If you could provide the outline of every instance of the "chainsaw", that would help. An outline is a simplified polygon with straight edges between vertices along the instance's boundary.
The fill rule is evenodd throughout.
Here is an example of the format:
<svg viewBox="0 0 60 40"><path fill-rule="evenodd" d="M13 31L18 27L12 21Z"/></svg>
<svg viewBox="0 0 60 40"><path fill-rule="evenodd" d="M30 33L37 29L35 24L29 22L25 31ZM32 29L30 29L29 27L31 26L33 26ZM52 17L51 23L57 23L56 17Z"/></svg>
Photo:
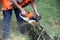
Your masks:
<svg viewBox="0 0 60 40"><path fill-rule="evenodd" d="M20 14L20 17L25 21L31 24L31 25L35 25L41 18L41 16L38 16L32 13L33 12L28 12L25 16Z"/></svg>

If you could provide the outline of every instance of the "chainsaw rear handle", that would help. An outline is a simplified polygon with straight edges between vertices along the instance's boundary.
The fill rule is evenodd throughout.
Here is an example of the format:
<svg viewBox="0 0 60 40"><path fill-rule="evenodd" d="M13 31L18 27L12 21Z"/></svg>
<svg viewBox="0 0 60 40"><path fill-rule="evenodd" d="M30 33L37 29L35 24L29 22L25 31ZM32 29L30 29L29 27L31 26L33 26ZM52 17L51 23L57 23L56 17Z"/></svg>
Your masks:
<svg viewBox="0 0 60 40"><path fill-rule="evenodd" d="M37 22L41 19L41 16L34 15L32 12L28 12L28 14L26 15L29 19L34 20Z"/></svg>
<svg viewBox="0 0 60 40"><path fill-rule="evenodd" d="M36 21L38 22L41 18L41 16L37 16Z"/></svg>

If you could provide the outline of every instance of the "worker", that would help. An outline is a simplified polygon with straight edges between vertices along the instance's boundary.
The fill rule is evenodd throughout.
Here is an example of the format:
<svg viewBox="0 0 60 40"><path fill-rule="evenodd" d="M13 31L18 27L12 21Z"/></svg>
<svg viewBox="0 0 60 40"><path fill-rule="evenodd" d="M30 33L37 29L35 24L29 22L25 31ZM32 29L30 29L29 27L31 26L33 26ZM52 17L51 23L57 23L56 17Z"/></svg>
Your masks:
<svg viewBox="0 0 60 40"><path fill-rule="evenodd" d="M12 0L12 3L11 0L1 0L2 6L3 18L3 40L8 40L9 38L10 27L10 23L12 16L12 10L14 10L16 17L18 25L18 28L20 26L23 21L23 20L19 15L20 13L23 13L25 15L26 12L25 12L23 8L26 6L28 6L26 5L21 4L24 3L27 1L28 4L28 1L29 0L19 0L22 2L20 3L16 1L18 0ZM30 4L31 4L32 8L33 7L35 14L39 16L36 8L35 0L30 0L30 2L28 5L29 5ZM25 32L23 31L22 31L23 33ZM13 4L15 5L12 5ZM22 11L23 11L24 12L22 12Z"/></svg>

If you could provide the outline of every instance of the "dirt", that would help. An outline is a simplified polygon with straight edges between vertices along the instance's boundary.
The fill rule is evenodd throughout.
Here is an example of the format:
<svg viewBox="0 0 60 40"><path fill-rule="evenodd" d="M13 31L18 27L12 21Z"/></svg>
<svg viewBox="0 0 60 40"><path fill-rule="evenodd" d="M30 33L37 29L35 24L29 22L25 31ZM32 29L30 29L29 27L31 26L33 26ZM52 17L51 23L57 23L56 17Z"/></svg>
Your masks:
<svg viewBox="0 0 60 40"><path fill-rule="evenodd" d="M55 23L55 24L57 27L58 32L60 32L60 19L58 19Z"/></svg>

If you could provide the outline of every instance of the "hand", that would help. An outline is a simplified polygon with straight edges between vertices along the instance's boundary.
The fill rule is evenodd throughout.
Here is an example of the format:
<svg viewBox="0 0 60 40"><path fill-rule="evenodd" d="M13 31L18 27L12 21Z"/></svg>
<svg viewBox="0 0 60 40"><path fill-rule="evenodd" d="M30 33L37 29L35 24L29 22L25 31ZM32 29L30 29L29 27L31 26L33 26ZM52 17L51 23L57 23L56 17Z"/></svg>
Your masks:
<svg viewBox="0 0 60 40"><path fill-rule="evenodd" d="M41 18L42 17L38 15L38 17L35 13L34 17L34 21L35 19L37 23Z"/></svg>
<svg viewBox="0 0 60 40"><path fill-rule="evenodd" d="M21 13L22 15L26 15L28 13L23 9Z"/></svg>

